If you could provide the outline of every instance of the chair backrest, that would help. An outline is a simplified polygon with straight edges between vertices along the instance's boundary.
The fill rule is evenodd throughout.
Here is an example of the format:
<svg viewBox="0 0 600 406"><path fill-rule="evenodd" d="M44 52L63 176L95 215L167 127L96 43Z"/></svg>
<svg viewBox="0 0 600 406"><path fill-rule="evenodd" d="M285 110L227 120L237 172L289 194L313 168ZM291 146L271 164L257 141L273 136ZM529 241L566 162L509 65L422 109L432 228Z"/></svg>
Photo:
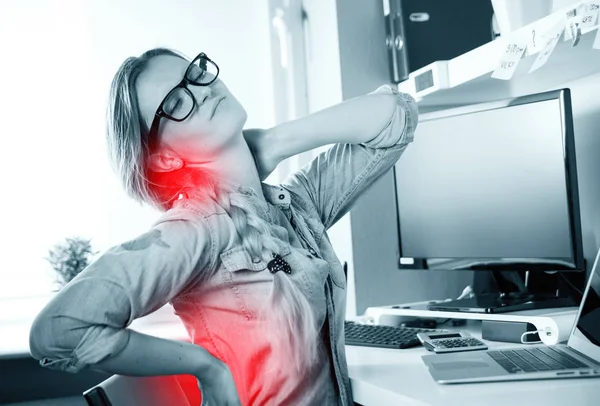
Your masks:
<svg viewBox="0 0 600 406"><path fill-rule="evenodd" d="M175 376L140 377L136 377L117 375L113 376L84 392L83 395L86 401L89 406L161 406L167 405L172 406L191 406L184 392Z"/></svg>

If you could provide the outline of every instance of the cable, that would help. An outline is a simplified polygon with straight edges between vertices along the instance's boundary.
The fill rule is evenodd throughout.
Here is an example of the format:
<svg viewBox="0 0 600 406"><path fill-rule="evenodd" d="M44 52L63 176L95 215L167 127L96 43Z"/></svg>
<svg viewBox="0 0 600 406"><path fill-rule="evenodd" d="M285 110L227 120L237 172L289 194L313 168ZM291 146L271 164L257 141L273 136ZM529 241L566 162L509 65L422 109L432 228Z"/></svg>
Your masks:
<svg viewBox="0 0 600 406"><path fill-rule="evenodd" d="M576 287L575 286L572 282L568 280L566 276L562 272L558 272L558 275L573 289L580 295L583 297L584 293Z"/></svg>
<svg viewBox="0 0 600 406"><path fill-rule="evenodd" d="M542 343L542 341L543 340L539 339L536 341L526 341L525 336L529 335L538 334L538 338L539 337L539 333L541 333L544 331L542 330L538 330L534 331L529 331L525 332L521 335L520 340L522 344L535 344Z"/></svg>
<svg viewBox="0 0 600 406"><path fill-rule="evenodd" d="M436 319L437 325L442 325L447 323L452 320L454 319L449 318L447 319Z"/></svg>

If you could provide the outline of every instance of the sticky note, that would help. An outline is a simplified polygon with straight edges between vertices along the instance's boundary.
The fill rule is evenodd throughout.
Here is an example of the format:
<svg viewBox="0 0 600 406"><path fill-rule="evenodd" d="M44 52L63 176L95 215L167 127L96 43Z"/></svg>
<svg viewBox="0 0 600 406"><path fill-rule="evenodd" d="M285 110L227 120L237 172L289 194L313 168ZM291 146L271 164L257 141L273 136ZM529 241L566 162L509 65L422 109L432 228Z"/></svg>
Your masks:
<svg viewBox="0 0 600 406"><path fill-rule="evenodd" d="M577 45L578 44L581 37L581 29L580 29L578 24L574 19L570 19L567 24L566 28L565 29L565 37L567 32L568 32L571 39L571 46L573 47Z"/></svg>
<svg viewBox="0 0 600 406"><path fill-rule="evenodd" d="M526 50L527 48L527 55L532 55L540 51L541 47L540 46L543 42L542 32L540 34L538 27L533 27L528 39Z"/></svg>
<svg viewBox="0 0 600 406"><path fill-rule="evenodd" d="M536 59L528 72L531 73L540 68L547 62L550 56L554 50L561 36L565 30L565 24L563 19L556 24L552 30L545 35L546 42L542 51L538 55Z"/></svg>
<svg viewBox="0 0 600 406"><path fill-rule="evenodd" d="M552 29L555 25L556 21L552 19L545 18L535 23L535 24L532 28L528 38L527 47L526 51L527 55L532 55L537 53L542 50L545 44L545 39L544 35Z"/></svg>
<svg viewBox="0 0 600 406"><path fill-rule="evenodd" d="M600 1L594 1L592 2L588 2L585 6L585 12L582 14L581 19L579 26L581 30L585 33L587 29L591 29L597 25L598 19L600 12Z"/></svg>
<svg viewBox="0 0 600 406"><path fill-rule="evenodd" d="M511 80L524 53L527 45L527 38L522 38L511 42L507 46L497 66L492 74L492 78L504 80Z"/></svg>
<svg viewBox="0 0 600 406"><path fill-rule="evenodd" d="M565 41L572 40L577 31L577 27L581 20L583 14L585 10L585 4L581 4L577 7L567 11L565 16L566 18L565 24L564 39Z"/></svg>
<svg viewBox="0 0 600 406"><path fill-rule="evenodd" d="M544 33L546 30L541 26L537 26L532 28L527 41L527 55L531 55L536 54L541 51L545 43L544 38Z"/></svg>

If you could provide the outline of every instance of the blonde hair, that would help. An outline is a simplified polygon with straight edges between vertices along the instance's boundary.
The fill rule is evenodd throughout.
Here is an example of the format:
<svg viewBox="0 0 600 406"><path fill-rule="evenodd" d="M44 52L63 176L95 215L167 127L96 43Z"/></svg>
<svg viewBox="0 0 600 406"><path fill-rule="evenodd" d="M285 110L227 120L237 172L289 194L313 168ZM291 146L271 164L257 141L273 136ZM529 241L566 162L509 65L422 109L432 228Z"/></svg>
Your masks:
<svg viewBox="0 0 600 406"><path fill-rule="evenodd" d="M171 172L155 172L150 170L147 164L149 155L158 148L158 140L148 140L149 129L140 114L135 88L137 78L154 56L169 55L188 59L173 50L162 48L157 48L146 52L139 57L130 57L123 62L112 81L107 112L107 145L111 163L127 194L139 203L146 203L162 211L167 211L182 193L196 200L209 199L216 202L228 213L234 224L243 245L253 258L261 258L267 261L272 260L272 253L279 253L279 246L267 222L262 219L244 192L224 184L217 185L214 178L206 169L185 167ZM271 329L273 350L284 360L290 359L298 371L304 370L316 361L319 355L317 343L318 333L315 319L308 300L283 272L275 272L274 277L272 303L265 303L265 316L268 308L268 318L284 330Z"/></svg>

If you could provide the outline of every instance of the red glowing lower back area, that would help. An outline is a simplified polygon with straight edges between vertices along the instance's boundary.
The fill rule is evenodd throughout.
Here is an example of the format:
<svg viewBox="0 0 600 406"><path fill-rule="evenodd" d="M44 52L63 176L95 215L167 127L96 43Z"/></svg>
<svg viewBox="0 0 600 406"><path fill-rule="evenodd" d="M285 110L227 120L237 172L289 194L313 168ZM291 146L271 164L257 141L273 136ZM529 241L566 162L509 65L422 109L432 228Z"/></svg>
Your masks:
<svg viewBox="0 0 600 406"><path fill-rule="evenodd" d="M184 321L196 344L209 350L218 348L232 374L241 404L246 406L280 404L281 399L290 399L297 395L298 383L301 379L288 356L278 352L293 344L288 342L289 334L281 332L283 348L275 350L271 341L274 329L263 320L249 319L241 312L233 312L229 309L225 310L220 302L208 307L214 311L208 311L208 320L201 322L192 320L192 316ZM147 176L153 190L170 208L174 202L183 197L192 199L198 202L207 202L219 192L220 185L216 184L217 177L211 171L196 166L192 167L184 165L182 168L167 172L148 172ZM197 378L192 375L175 375L176 380L191 406L202 405L202 397ZM223 395L222 388L206 387L211 391L218 391L213 396L218 397ZM172 389L165 386L174 384L174 380L165 381L164 393L172 393ZM211 338L208 337L203 323L207 323L211 330Z"/></svg>
<svg viewBox="0 0 600 406"><path fill-rule="evenodd" d="M198 386L197 378L191 375L177 375L176 377L178 382L181 387L191 406L202 405L201 401L202 399L200 390ZM176 404L172 406L177 406Z"/></svg>
<svg viewBox="0 0 600 406"><path fill-rule="evenodd" d="M296 397L300 383L304 381L302 374L294 368L290 359L274 348L271 341L273 337L266 331L267 325L264 320L248 320L243 316L231 313L228 317L224 317L218 322L212 324L213 332L210 337L204 335L195 337L195 344L206 349L213 348L210 341L219 343L219 352L230 371L235 387L228 389L220 382L203 382L192 375L176 375L176 380L183 391L190 405L201 405L202 394L198 385L210 392L210 398L223 399L226 390L235 390L242 406L278 405ZM172 393L172 388L164 387L164 393ZM211 379L215 377L209 373L206 378ZM175 381L169 380L171 386ZM174 401L173 406L178 406Z"/></svg>

